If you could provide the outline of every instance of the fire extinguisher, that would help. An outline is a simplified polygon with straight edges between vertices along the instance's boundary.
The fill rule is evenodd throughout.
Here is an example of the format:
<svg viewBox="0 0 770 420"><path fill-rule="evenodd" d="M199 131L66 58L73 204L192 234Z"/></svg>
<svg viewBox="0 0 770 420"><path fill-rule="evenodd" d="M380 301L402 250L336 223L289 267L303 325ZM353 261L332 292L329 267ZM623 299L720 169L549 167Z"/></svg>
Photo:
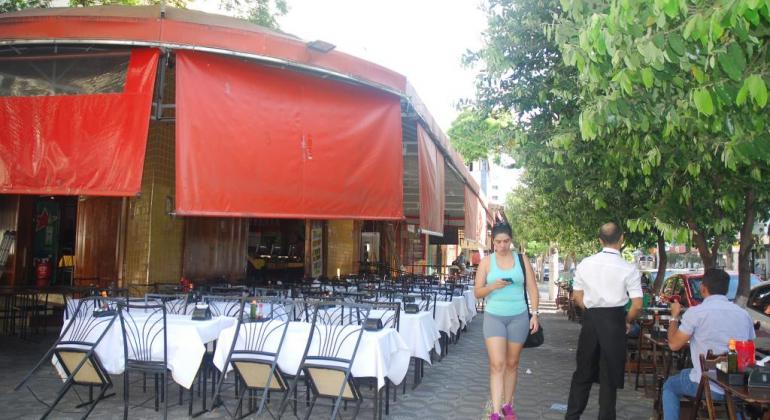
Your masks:
<svg viewBox="0 0 770 420"><path fill-rule="evenodd" d="M47 258L42 258L36 259L35 268L36 285L39 287L43 287L48 286L51 275L51 267L50 258L46 257Z"/></svg>

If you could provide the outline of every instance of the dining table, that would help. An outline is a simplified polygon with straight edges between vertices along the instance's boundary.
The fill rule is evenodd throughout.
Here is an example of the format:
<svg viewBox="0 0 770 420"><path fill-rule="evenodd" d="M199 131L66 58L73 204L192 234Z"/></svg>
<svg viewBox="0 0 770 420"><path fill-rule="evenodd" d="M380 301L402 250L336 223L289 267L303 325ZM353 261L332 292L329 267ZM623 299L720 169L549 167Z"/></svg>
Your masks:
<svg viewBox="0 0 770 420"><path fill-rule="evenodd" d="M400 384L407 374L412 351L399 333L394 328L384 328L377 331L363 331L359 346L354 356L351 371L353 376L359 378L376 378L378 389L385 386L386 378L396 385ZM277 354L277 364L281 371L294 376L299 370L310 335L312 323L300 321L269 320L264 322L281 324L286 323L286 334L282 343L280 333L266 336L263 350ZM220 331L218 343L213 359L214 367L225 373L225 366L237 329L234 325ZM249 328L264 328L256 323L242 323L234 350L240 350L244 348ZM339 351L339 355L350 357L354 349L354 340L345 340ZM325 325L317 325L320 334L324 334ZM231 370L233 366L228 366L227 373Z"/></svg>
<svg viewBox="0 0 770 420"><path fill-rule="evenodd" d="M215 341L223 330L234 326L238 321L233 317L213 317L207 320L193 320L191 315L166 314L167 354L167 363L174 381L188 390L192 385L197 374L206 350L206 344ZM125 362L122 326L119 317L111 325L99 344L95 347L95 352L108 374L115 375L122 374L125 370ZM156 340L151 350L151 359L158 361L163 361L163 340ZM107 325L102 325L88 331L87 338L93 340L103 332ZM133 313L132 316L137 323L141 323L148 319L150 315L143 313ZM52 362L62 376L66 376L54 357ZM62 327L62 332L66 332L66 327L71 320L67 320Z"/></svg>

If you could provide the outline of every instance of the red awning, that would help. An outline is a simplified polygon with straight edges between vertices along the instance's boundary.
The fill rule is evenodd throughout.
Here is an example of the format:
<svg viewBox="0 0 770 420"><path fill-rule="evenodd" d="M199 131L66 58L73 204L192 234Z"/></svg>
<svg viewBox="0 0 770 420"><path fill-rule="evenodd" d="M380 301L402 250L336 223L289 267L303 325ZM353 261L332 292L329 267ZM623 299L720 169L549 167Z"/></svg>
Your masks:
<svg viewBox="0 0 770 420"><path fill-rule="evenodd" d="M216 55L178 50L176 72L176 185L176 212L183 215L209 215L326 219L403 219L401 127L400 98L371 89L318 78L284 69L274 68Z"/></svg>
<svg viewBox="0 0 770 420"><path fill-rule="evenodd" d="M417 128L419 180L419 211L420 227L422 232L435 236L443 236L444 227L445 189L445 164L443 155L438 150L426 131L419 124Z"/></svg>
<svg viewBox="0 0 770 420"><path fill-rule="evenodd" d="M480 225L484 226L479 223L479 199L467 185L465 188L465 211L464 234L465 239L473 241L480 241Z"/></svg>
<svg viewBox="0 0 770 420"><path fill-rule="evenodd" d="M159 52L155 49L135 49L130 51L73 55L34 55L0 59L3 72L11 75L11 86L0 86L0 193L25 194L130 196L140 191L152 96ZM94 66L89 60L96 60L101 67Z"/></svg>

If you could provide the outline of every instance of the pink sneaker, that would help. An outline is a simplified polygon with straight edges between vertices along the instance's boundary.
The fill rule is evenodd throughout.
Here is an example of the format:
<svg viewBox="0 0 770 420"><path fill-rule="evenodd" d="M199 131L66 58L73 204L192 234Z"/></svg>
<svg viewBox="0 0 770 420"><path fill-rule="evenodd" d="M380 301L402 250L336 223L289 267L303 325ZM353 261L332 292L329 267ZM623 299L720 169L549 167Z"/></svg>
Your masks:
<svg viewBox="0 0 770 420"><path fill-rule="evenodd" d="M500 414L495 412L490 414L489 420L501 420L500 415Z"/></svg>
<svg viewBox="0 0 770 420"><path fill-rule="evenodd" d="M504 404L502 408L503 413L504 417L504 420L517 420L517 416L511 405L512 404Z"/></svg>

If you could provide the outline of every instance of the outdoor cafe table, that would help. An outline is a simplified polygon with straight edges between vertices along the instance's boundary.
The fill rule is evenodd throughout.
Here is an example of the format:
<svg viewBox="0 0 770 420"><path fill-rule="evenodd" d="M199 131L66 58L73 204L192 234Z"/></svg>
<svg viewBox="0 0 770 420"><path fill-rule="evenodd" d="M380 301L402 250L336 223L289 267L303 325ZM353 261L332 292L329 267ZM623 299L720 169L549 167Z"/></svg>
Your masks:
<svg viewBox="0 0 770 420"><path fill-rule="evenodd" d="M473 315L469 309L467 303L467 299L463 296L453 296L452 304L454 305L455 310L457 314L462 327L466 326L472 319Z"/></svg>
<svg viewBox="0 0 770 420"><path fill-rule="evenodd" d="M441 352L440 341L440 333L432 316L432 313L427 311L421 311L415 314L406 313L402 310L399 317L399 333L402 338L410 350L410 356L416 358L426 361L430 364L431 360L430 353L434 347L439 354ZM368 314L369 318L379 318L386 321L392 315L393 311L373 310Z"/></svg>
<svg viewBox="0 0 770 420"><path fill-rule="evenodd" d="M477 300L475 296L475 293L472 287L470 289L463 292L463 295L466 301L470 317L468 320L468 322L476 316L477 312L476 306Z"/></svg>
<svg viewBox="0 0 770 420"><path fill-rule="evenodd" d="M770 420L770 413L768 409L770 406L770 388L765 388L749 387L745 385L738 386L730 385L726 382L722 380L716 375L708 375L711 382L721 387L724 390L729 420L736 420L736 410L734 398L739 399L750 405L762 407L762 420Z"/></svg>
<svg viewBox="0 0 770 420"><path fill-rule="evenodd" d="M206 349L206 344L217 339L221 331L236 324L236 319L228 317L215 317L209 320L201 321L195 321L191 319L191 315L181 315L167 314L167 362L175 382L188 389L192 386ZM124 348L121 323L118 317L95 350L105 370L110 374L120 374L125 371ZM157 340L152 350L152 356L154 360L162 361L163 355L163 339ZM89 338L95 339L104 329L94 328L89 333ZM138 314L132 314L137 323L143 322L146 315ZM54 357L53 363L62 374ZM67 326L66 322L61 331Z"/></svg>
<svg viewBox="0 0 770 420"><path fill-rule="evenodd" d="M411 351L401 336L395 329L385 328L379 331L364 331L351 370L352 376L360 378L372 377L377 378L378 389L384 387L386 378L396 385L400 384L408 372ZM311 324L306 322L290 322L286 334L285 340L278 355L278 365L282 372L293 375L298 372L306 345L309 338ZM215 365L220 371L224 371L225 364L234 338L236 327L232 326L221 331L213 361ZM281 336L273 334L265 343L265 348L276 349ZM349 354L354 344L348 340L340 354ZM241 328L253 328L254 323L244 323ZM242 348L237 343L236 350ZM268 322L282 322L273 320ZM323 328L323 324L318 327Z"/></svg>
<svg viewBox="0 0 770 420"><path fill-rule="evenodd" d="M442 301L438 301L435 303L436 311L435 321L439 330L449 335L454 334L461 328L462 324L460 317L457 311L457 307L453 300L452 302Z"/></svg>

